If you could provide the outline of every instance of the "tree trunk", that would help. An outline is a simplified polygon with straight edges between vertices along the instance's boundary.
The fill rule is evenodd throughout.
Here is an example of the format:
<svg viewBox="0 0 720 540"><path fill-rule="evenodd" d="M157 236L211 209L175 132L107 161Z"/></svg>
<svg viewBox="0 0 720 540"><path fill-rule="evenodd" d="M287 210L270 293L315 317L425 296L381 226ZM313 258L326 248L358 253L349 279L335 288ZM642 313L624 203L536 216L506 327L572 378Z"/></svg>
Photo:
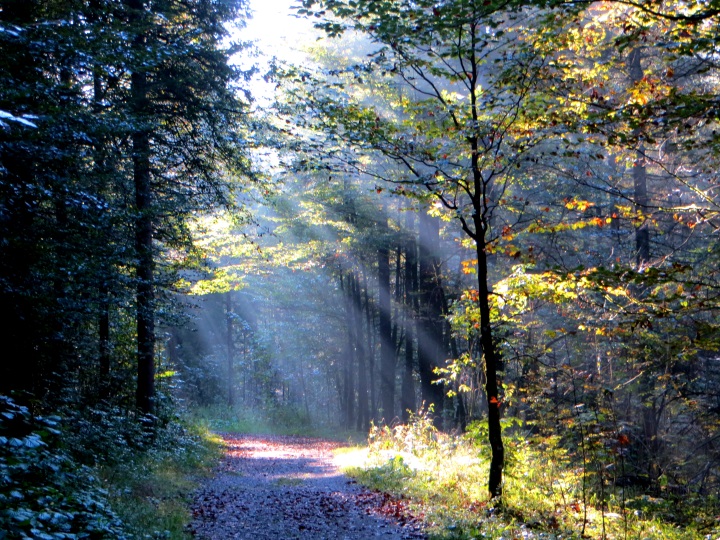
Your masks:
<svg viewBox="0 0 720 540"><path fill-rule="evenodd" d="M98 348L101 383L104 389L109 389L109 381L111 370L110 345L110 302L108 288L104 283L99 287L100 305L100 309L98 319ZM106 391L102 390L101 394L103 398L108 397Z"/></svg>
<svg viewBox="0 0 720 540"><path fill-rule="evenodd" d="M416 243L414 235L415 231L415 212L407 211L406 216L406 226L407 236L405 248L405 262L404 281L405 295L404 299L405 343L405 358L401 391L401 411L403 422L407 422L409 418L409 412L416 409L415 396L415 389L413 377L414 363L414 306L417 289L417 266Z"/></svg>
<svg viewBox="0 0 720 540"><path fill-rule="evenodd" d="M100 395L103 399L109 397L110 389L111 360L110 355L110 297L107 283L109 279L103 274L98 287L99 306L98 319L98 346L99 370L101 382ZM104 137L98 137L94 150L94 169L98 177L98 182L103 185L102 192L105 193L105 184L104 177L107 168L105 156L106 152L106 142ZM101 115L103 94L100 68L97 64L93 70L93 112L97 115Z"/></svg>
<svg viewBox="0 0 720 540"><path fill-rule="evenodd" d="M378 298L380 351L380 390L382 414L387 424L391 423L394 418L395 370L395 353L392 341L390 284L390 271L389 250L387 246L387 237L388 229L387 218L381 218L379 234L380 238L380 246L377 251L378 259Z"/></svg>
<svg viewBox="0 0 720 540"><path fill-rule="evenodd" d="M500 401L498 393L497 368L497 356L493 339L490 316L487 256L485 246L485 231L478 222L476 229L479 233L477 241L477 257L478 283L480 319L481 344L484 360L486 376L485 390L488 403L488 433L492 456L491 460L488 486L491 497L500 497L502 493L502 476L504 464L504 451L500 418Z"/></svg>
<svg viewBox="0 0 720 540"><path fill-rule="evenodd" d="M358 383L358 409L356 426L359 431L368 431L370 424L368 393L368 375L366 365L366 353L364 343L362 309L362 300L359 279L354 278L352 290L354 308L353 313L353 323L355 327L355 345L357 357ZM368 333L373 329L368 328Z"/></svg>
<svg viewBox="0 0 720 540"><path fill-rule="evenodd" d="M650 239L648 221L645 216L648 207L647 174L643 145L639 144L636 153L636 158L632 170L634 193L634 207L639 219L635 227L636 261L639 270L650 260ZM628 61L630 80L634 84L642 80L643 72L641 63L642 55L642 50L639 46L631 51ZM639 135L639 131L636 130L635 135Z"/></svg>
<svg viewBox="0 0 720 540"><path fill-rule="evenodd" d="M362 273L363 281L363 291L366 316L367 338L367 356L369 379L369 388L370 394L369 398L370 406L370 413L373 419L377 420L376 386L375 381L375 368L374 345L374 311L371 306L366 273Z"/></svg>
<svg viewBox="0 0 720 540"><path fill-rule="evenodd" d="M435 425L440 428L442 423L443 397L442 387L432 383L437 377L433 370L441 364L442 325L442 307L440 290L440 264L437 254L439 247L439 219L432 217L425 212L421 212L419 222L420 239L419 258L419 284L421 300L421 308L417 328L418 354L418 363L421 386L422 399L426 407L433 406L435 411Z"/></svg>
<svg viewBox="0 0 720 540"><path fill-rule="evenodd" d="M343 370L341 400L341 408L344 425L349 428L354 424L355 416L354 404L355 400L354 375L354 361L357 339L357 334L356 319L353 313L353 288L354 276L351 271L344 279L341 276L341 288L343 289L345 305L347 330L347 337L346 352L343 364Z"/></svg>
<svg viewBox="0 0 720 540"><path fill-rule="evenodd" d="M131 76L131 106L135 125L132 136L133 158L133 170L135 193L135 241L136 261L137 357L137 382L136 405L143 414L152 414L154 410L155 383L154 379L155 315L154 265L153 246L153 199L151 181L150 154L151 156L149 128L145 125L149 107L147 75L141 66L136 66ZM130 9L130 22L136 24L145 8L141 0L127 0L127 4ZM146 46L144 34L138 34L134 40L133 49L139 56Z"/></svg>
<svg viewBox="0 0 720 540"><path fill-rule="evenodd" d="M232 292L228 291L226 294L226 334L227 376L228 406L232 408L235 404L235 392L234 361L235 355L233 329L233 315Z"/></svg>
<svg viewBox="0 0 720 540"><path fill-rule="evenodd" d="M504 463L504 450L500 417L500 402L497 377L498 361L490 318L490 295L486 235L493 217L489 193L493 186L492 180L495 174L489 173L486 179L481 171L480 154L490 152L494 144L491 139L483 140L483 149L480 148L480 139L476 137L469 138L471 154L471 170L473 186L472 202L473 208L472 220L474 231L470 230L465 220L461 217L464 229L475 241L477 258L478 306L480 314L480 343L483 354L486 375L485 390L488 406L488 437L491 448L491 461L488 482L488 490L492 498L499 498L502 494L502 483ZM478 121L480 108L478 104L475 90L478 86L478 63L473 53L470 83L471 112L473 121Z"/></svg>

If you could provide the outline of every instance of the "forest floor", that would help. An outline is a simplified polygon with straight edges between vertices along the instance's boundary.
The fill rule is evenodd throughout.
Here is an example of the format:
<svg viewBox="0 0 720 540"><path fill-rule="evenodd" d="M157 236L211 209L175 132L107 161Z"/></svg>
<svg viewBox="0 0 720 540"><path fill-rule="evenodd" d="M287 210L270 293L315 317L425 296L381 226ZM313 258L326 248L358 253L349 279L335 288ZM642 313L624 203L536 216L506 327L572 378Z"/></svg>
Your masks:
<svg viewBox="0 0 720 540"><path fill-rule="evenodd" d="M287 539L309 540L424 539L420 519L409 514L405 501L392 499L388 494L366 490L341 473L339 462L342 457L334 452L344 444L326 440L305 437L222 434L226 447L226 452L215 475L196 493L193 506L193 521L190 526L191 534L201 539L241 539L264 540Z"/></svg>

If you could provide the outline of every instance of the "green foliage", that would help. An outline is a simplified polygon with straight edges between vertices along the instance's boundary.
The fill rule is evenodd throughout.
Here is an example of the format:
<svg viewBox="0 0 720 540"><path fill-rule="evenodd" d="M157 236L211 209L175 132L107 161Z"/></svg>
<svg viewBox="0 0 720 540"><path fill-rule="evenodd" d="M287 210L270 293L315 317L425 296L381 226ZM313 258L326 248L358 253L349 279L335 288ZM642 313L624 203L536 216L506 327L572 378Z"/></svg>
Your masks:
<svg viewBox="0 0 720 540"><path fill-rule="evenodd" d="M61 444L60 418L33 416L27 408L18 405L8 397L0 396L0 532L0 537L11 539L29 538L45 540L95 538L119 539L128 538L124 526L109 504L111 498L91 469L75 461Z"/></svg>
<svg viewBox="0 0 720 540"><path fill-rule="evenodd" d="M209 472L222 453L221 440L196 424L174 422L162 429L156 431L152 445L140 451L135 451L124 461L114 461L111 465L101 466L99 474L107 486L111 506L122 520L126 530L136 538L169 539L184 539L188 537L186 528L191 518L190 511L191 495L201 478Z"/></svg>
<svg viewBox="0 0 720 540"><path fill-rule="evenodd" d="M292 435L307 435L314 431L307 415L294 407L272 404L264 409L254 409L246 407L236 407L218 406L197 408L192 412L194 421L214 431L242 433L263 434L270 433Z"/></svg>
<svg viewBox="0 0 720 540"><path fill-rule="evenodd" d="M422 409L417 412L410 412L408 424L399 424L392 427L386 425L378 426L372 423L368 438L369 443L372 448L383 449L395 449L399 448L406 452L415 453L437 452L442 447L439 445L440 435L434 424L432 409Z"/></svg>
<svg viewBox="0 0 720 540"><path fill-rule="evenodd" d="M487 428L485 423L473 423L462 437L438 433L424 414L414 416L411 424L393 427L374 427L370 434L367 461L360 467L349 468L348 472L374 489L390 492L395 497L409 498L411 513L424 516L431 539L510 538L621 538L706 539L720 533L715 517L719 509L717 498L676 498L667 493L660 498L609 485L605 486L605 502L601 501L598 483L591 488L584 484L589 472L578 466L577 445L570 446L560 437L530 436L522 428L529 427L517 419L507 419L503 424L507 459L507 471L502 501L490 501L483 487L491 455L486 447Z"/></svg>
<svg viewBox="0 0 720 540"><path fill-rule="evenodd" d="M220 458L220 441L200 427L175 420L160 426L157 422L142 424L117 410L92 410L84 417L77 413L70 418L32 416L28 408L17 405L12 399L0 395L0 534L1 539L122 539L129 538L184 539L190 518L190 495L200 477Z"/></svg>
<svg viewBox="0 0 720 540"><path fill-rule="evenodd" d="M64 439L66 448L78 459L90 466L121 463L132 459L135 454L155 445L156 429L152 428L153 417L142 418L139 422L137 417L118 407L90 407L83 411L69 411L65 423L67 433Z"/></svg>

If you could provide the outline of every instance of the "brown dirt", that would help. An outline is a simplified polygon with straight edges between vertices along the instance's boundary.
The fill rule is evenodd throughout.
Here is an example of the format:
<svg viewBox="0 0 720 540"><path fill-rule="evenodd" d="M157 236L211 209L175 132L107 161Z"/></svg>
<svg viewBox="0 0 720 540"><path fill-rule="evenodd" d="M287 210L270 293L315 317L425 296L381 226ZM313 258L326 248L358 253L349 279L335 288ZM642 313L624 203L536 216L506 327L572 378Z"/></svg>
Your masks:
<svg viewBox="0 0 720 540"><path fill-rule="evenodd" d="M371 492L362 488L341 473L333 460L333 450L342 444L320 439L300 437L223 434L228 449L215 476L196 494L193 507L194 518L190 530L198 538L214 540L235 539L262 540L331 540L412 539L425 538L419 520L410 515L404 501L394 499L387 494Z"/></svg>

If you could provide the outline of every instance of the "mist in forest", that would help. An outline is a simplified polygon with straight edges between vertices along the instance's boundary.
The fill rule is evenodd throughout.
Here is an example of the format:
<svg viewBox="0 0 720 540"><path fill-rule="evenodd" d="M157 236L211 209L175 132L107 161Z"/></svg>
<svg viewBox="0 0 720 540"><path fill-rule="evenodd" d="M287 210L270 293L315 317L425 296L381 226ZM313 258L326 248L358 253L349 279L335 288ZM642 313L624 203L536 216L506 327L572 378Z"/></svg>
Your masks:
<svg viewBox="0 0 720 540"><path fill-rule="evenodd" d="M275 417L363 432L372 424L406 422L413 412L429 410L436 428L461 431L498 410L532 432L541 417L557 427L590 402L607 418L611 409L618 425L633 425L646 446L636 457L653 461L651 476L660 476L660 460L673 460L656 441L662 437L676 442L684 428L672 423L673 392L648 375L660 357L686 395L705 392L702 377L714 377L717 367L710 347L689 348L705 318L693 309L681 276L706 264L699 251L713 249L714 242L698 234L701 219L681 216L706 203L707 169L690 170L669 142L650 149L627 135L623 149L586 134L586 124L561 120L561 107L548 91L547 66L521 46L534 18L531 10L485 26L469 25L467 39L482 51L475 57L461 40L443 42L444 23L440 20L436 39L396 34L358 19L337 38L308 39L301 55L265 40L259 44L279 57L273 104L266 109L278 142L259 160L272 186L252 210L252 224L225 228L212 265L231 276L228 288L197 301L194 336L202 353L180 362L197 368L195 384L189 371L182 375L189 393L213 387L191 398L203 404L230 405ZM656 60L622 52L617 69L606 73L616 88L636 88ZM443 17L432 11L410 15L407 30L425 15L430 26ZM684 426L709 436L695 414ZM674 302L681 302L652 323L647 317ZM306 34L298 33L291 39L296 47ZM684 464L697 473L701 464Z"/></svg>

